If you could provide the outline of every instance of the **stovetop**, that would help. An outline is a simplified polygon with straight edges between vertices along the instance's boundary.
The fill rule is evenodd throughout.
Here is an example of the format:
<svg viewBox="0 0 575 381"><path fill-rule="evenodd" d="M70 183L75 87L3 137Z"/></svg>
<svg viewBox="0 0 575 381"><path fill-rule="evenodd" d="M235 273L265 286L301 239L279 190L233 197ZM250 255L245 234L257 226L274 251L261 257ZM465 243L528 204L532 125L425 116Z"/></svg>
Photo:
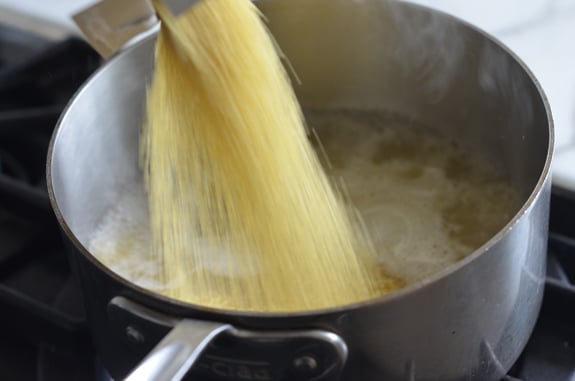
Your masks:
<svg viewBox="0 0 575 381"><path fill-rule="evenodd" d="M99 380L107 378L93 349L84 316L82 296L70 270L66 251L54 216L51 210L46 188L45 163L50 136L60 114L73 93L101 63L96 53L80 40L70 39L57 43L51 43L32 35L0 27L0 380L83 381ZM505 380L538 381L575 381L575 223L575 194L557 188L553 190L548 259L548 274L542 310L534 332L525 350Z"/></svg>

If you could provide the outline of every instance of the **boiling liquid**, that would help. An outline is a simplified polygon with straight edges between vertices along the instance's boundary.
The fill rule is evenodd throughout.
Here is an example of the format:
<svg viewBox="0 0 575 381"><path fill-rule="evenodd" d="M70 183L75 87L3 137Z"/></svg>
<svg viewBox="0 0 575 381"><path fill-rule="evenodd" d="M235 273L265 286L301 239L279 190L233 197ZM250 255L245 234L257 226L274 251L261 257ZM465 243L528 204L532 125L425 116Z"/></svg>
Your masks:
<svg viewBox="0 0 575 381"><path fill-rule="evenodd" d="M349 112L317 112L307 115L308 125L317 132L328 158L326 166L336 181L342 179L351 203L360 213L378 253L378 259L388 272L402 279L408 284L422 279L462 259L486 242L510 220L520 207L519 194L485 163L445 139L407 121L382 113Z"/></svg>
<svg viewBox="0 0 575 381"><path fill-rule="evenodd" d="M311 112L306 115L308 124L319 136L322 148L317 144L319 157L324 158L325 167L350 204L360 215L376 249L383 274L391 274L402 285L418 281L460 260L482 245L508 222L521 205L519 195L483 162L442 138L399 119L390 119L383 113L343 112ZM132 184L120 197L115 206L106 212L89 241L89 250L104 264L126 279L147 289L166 294L173 285L160 282L160 266L151 251L151 237L147 209L147 199L141 184ZM216 254L209 270L217 274L219 268L229 265L229 256L222 262Z"/></svg>

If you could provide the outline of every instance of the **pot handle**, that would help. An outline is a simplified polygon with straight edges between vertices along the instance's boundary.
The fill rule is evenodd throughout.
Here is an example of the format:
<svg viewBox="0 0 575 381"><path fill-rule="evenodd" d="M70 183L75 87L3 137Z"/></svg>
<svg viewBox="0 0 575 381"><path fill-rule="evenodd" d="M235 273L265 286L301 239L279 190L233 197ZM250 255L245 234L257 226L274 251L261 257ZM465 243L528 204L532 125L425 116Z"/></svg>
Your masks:
<svg viewBox="0 0 575 381"><path fill-rule="evenodd" d="M231 328L228 324L191 320L186 319L179 322L159 344L144 359L137 367L126 379L126 381L180 381L192 367L196 361L212 340L221 333Z"/></svg>
<svg viewBox="0 0 575 381"><path fill-rule="evenodd" d="M277 331L265 330L244 330L225 323L192 319L177 319L149 309L123 297L114 297L108 306L110 314L121 327L137 326L151 333L158 328L170 330L138 365L125 380L130 381L178 381L183 379L191 369L194 374L203 374L211 379L245 379L246 374L258 375L255 379L270 380L313 381L337 380L344 366L348 355L347 345L339 335L323 329L294 329ZM234 378L233 369L240 373ZM206 377L197 376L200 380Z"/></svg>

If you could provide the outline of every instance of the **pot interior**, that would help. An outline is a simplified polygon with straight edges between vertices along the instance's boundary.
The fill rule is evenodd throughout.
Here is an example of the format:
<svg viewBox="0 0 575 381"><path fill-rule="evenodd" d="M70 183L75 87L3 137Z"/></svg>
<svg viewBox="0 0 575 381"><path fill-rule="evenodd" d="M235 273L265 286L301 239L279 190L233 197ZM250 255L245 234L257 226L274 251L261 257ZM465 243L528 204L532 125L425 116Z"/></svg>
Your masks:
<svg viewBox="0 0 575 381"><path fill-rule="evenodd" d="M318 110L335 110L384 111L415 120L458 144L496 167L520 194L524 206L546 175L552 138L547 108L539 88L521 63L504 48L479 31L446 15L411 4L378 0L349 1L345 0L292 0L288 1L268 0L258 3L267 19L270 28L301 82L294 85L302 107ZM141 193L141 172L138 165L139 132L143 122L146 90L153 74L154 38L151 37L120 54L95 75L77 95L64 114L53 139L50 155L49 177L52 200L61 220L85 252L92 233L101 221L104 213L117 203L121 193L132 188Z"/></svg>

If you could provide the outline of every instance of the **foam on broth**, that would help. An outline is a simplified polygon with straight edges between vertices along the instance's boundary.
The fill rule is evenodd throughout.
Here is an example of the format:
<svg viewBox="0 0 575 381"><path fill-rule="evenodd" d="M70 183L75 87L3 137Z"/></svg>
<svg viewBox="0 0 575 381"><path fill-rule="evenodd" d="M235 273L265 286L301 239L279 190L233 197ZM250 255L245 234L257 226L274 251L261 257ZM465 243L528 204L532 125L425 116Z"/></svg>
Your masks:
<svg viewBox="0 0 575 381"><path fill-rule="evenodd" d="M520 196L496 172L485 163L448 141L403 119L391 118L386 113L341 111L335 112L314 112L306 114L308 126L318 134L322 149L316 144L320 157L327 155L325 166L350 203L361 215L378 254L379 261L386 272L409 284L422 279L460 260L482 245L507 223L520 206ZM89 239L88 248L100 261L126 279L147 289L161 293L171 286L159 281L159 266L151 252L151 238L147 208L147 198L140 183L125 188L114 207L105 212L101 221ZM219 262L214 262L211 270L217 272Z"/></svg>
<svg viewBox="0 0 575 381"><path fill-rule="evenodd" d="M359 210L378 253L378 258L390 273L412 283L443 269L470 254L488 240L508 222L520 206L520 198L517 192L499 176L497 172L486 163L446 139L404 119L392 117L387 113L343 112L311 112L307 117L309 126L317 131L329 161L327 165L335 179L342 178L353 205Z"/></svg>

